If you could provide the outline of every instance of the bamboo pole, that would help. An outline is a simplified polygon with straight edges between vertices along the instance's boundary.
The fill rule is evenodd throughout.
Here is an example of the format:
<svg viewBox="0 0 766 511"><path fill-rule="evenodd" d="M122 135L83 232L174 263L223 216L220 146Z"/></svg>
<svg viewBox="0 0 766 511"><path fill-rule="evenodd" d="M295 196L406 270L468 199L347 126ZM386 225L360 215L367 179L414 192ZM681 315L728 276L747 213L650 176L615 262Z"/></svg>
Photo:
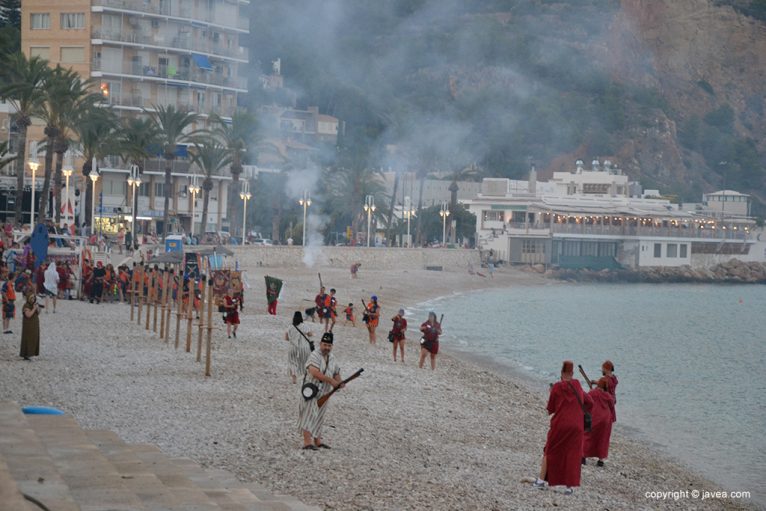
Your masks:
<svg viewBox="0 0 766 511"><path fill-rule="evenodd" d="M151 314L151 305L153 288L152 284L153 278L153 271L149 269L150 275L149 282L147 286L145 302L146 302L146 314L145 328L148 332L150 328Z"/></svg>
<svg viewBox="0 0 766 511"><path fill-rule="evenodd" d="M182 301L183 293L183 276L181 272L179 272L178 279L177 291L176 296L176 320L175 343L175 347L177 350L179 346L180 326L183 313Z"/></svg>
<svg viewBox="0 0 766 511"><path fill-rule="evenodd" d="M205 275L200 275L201 283L202 286L201 291L201 297L199 321L198 330L198 340L196 357L196 361L199 362L201 361L201 356L203 340L204 320L204 310L205 300L206 282Z"/></svg>
<svg viewBox="0 0 766 511"><path fill-rule="evenodd" d="M168 301L166 313L166 327L164 339L166 343L169 341L173 304L172 286L173 286L175 275L175 270L171 268L170 273L168 280Z"/></svg>
<svg viewBox="0 0 766 511"><path fill-rule="evenodd" d="M160 286L161 278L158 270L156 267L154 274L154 281L153 286L154 290L153 295L153 324L152 329L153 333L157 333L157 320L158 310L160 299Z"/></svg>
<svg viewBox="0 0 766 511"><path fill-rule="evenodd" d="M208 281L208 291L207 298L208 296L207 311L207 324L206 353L205 374L206 378L211 376L212 350L212 338L211 340L213 326L212 325L213 295L213 290L212 279Z"/></svg>
<svg viewBox="0 0 766 511"><path fill-rule="evenodd" d="M138 287L137 294L138 292L137 301L137 309L138 307L137 316L137 320L139 327L141 324L141 320L143 304L144 277L144 268L141 264L138 269Z"/></svg>
<svg viewBox="0 0 766 511"><path fill-rule="evenodd" d="M166 319L167 300L168 292L168 278L170 273L166 266L163 278L162 301L161 313L160 328L160 337L161 341L165 337Z"/></svg>

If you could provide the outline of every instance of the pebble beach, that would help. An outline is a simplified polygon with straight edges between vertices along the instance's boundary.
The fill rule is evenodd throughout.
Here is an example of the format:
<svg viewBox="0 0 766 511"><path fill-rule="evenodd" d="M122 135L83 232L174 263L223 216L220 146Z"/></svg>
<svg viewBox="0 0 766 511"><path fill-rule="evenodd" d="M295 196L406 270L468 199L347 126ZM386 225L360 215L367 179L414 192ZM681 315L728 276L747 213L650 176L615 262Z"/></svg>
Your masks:
<svg viewBox="0 0 766 511"><path fill-rule="evenodd" d="M21 319L12 321L13 335L4 335L0 344L0 396L23 404L54 405L72 414L84 428L113 430L129 443L154 443L168 454L189 457L204 465L229 470L245 481L253 481L328 510L597 509L755 509L755 502L692 496L693 492L712 492L720 489L650 446L637 441L618 423L613 434L607 467L583 466L582 486L570 497L558 489L536 490L527 481L537 475L549 422L545 407L547 396L544 386L445 350L437 358L437 371L417 368L419 325L426 318L410 317L405 363L394 363L386 335L396 310L439 296L494 287L558 285L540 275L507 269L496 272L494 280L470 275L466 271L370 270L363 267L358 279L351 279L347 268L245 268L248 288L237 339L227 339L221 316L214 313L212 377L204 377L204 365L195 361L197 330L195 321L192 352L184 351L185 329L182 325L180 348L166 342L131 319L129 305L60 301L56 313L41 313L41 356L28 363L18 357ZM292 384L287 371L287 343L283 339L294 311L309 308L318 289L317 270L326 286L337 288L340 308L353 301L357 310L357 328L336 326L334 353L346 377L361 367L365 373L330 399L323 439L332 449L303 452L297 424L299 385ZM382 309L377 345L370 345L361 319L360 298L378 294ZM267 316L263 277L266 273L286 281L277 316ZM445 331L460 318L445 318ZM561 360L551 360L552 367L560 367ZM308 323L317 334L321 326Z"/></svg>

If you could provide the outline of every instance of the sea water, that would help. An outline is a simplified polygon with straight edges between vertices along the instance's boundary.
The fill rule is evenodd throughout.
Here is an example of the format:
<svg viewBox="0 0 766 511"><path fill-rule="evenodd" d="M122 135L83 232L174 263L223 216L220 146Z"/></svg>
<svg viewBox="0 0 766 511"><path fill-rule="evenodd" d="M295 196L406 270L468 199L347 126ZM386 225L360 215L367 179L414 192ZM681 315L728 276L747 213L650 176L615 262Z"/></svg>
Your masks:
<svg viewBox="0 0 766 511"><path fill-rule="evenodd" d="M591 380L601 377L600 364L606 359L613 360L619 380L617 409L618 425L653 443L729 491L751 491L753 501L766 501L766 430L766 286L599 284L555 284L543 286L527 286L454 295L426 302L408 311L412 324L423 322L429 309L445 315L442 347L469 353L521 371L543 383L557 381L562 361L568 359L583 366Z"/></svg>

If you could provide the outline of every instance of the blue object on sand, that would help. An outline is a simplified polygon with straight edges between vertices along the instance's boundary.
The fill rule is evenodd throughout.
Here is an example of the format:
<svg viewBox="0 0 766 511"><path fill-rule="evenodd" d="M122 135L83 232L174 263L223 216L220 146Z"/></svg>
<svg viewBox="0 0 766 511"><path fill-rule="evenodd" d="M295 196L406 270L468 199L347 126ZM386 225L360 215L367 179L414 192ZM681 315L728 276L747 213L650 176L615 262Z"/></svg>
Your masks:
<svg viewBox="0 0 766 511"><path fill-rule="evenodd" d="M24 414L37 415L64 415L65 412L56 408L51 407L39 406L26 406L21 408Z"/></svg>

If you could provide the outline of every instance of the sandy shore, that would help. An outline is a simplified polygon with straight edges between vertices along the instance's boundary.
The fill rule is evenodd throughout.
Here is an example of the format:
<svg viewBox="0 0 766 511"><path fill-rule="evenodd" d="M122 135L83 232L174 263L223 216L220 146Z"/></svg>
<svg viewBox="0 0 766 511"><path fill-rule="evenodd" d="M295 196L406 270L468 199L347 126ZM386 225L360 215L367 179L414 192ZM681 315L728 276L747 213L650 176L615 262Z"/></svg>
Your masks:
<svg viewBox="0 0 766 511"><path fill-rule="evenodd" d="M316 452L302 451L296 424L299 394L287 375L287 343L282 340L293 310L308 308L318 288L317 270L246 268L250 285L238 339L227 340L218 314L212 378L206 379L194 356L174 349L129 320L129 307L120 304L95 306L79 302L60 302L58 314L42 314L42 356L30 363L18 359L19 319L12 325L15 335L3 336L0 345L0 396L23 404L52 404L72 413L84 427L112 429L129 442L152 442L171 454L188 456L204 464L231 470L244 480L255 480L277 491L294 495L308 503L339 510L372 509L546 509L565 506L569 509L746 509L741 502L687 498L647 499L646 492L711 491L717 487L618 430L614 435L607 468L583 467L583 486L572 496L534 489L520 480L536 475L549 421L544 408L547 396L518 378L448 354L440 355L436 372L417 369L417 334L410 332L406 364L394 363L385 336L395 309L452 292L504 286L551 284L539 276L511 270L497 272L493 280L455 272L401 271L374 272L363 268L358 280L351 280L347 270L320 269L326 286L337 288L341 305L377 293L384 309L377 346L369 345L364 328L337 328L335 354L346 375L363 366L365 374L331 399L325 426L325 440L333 449ZM287 280L278 317L267 316L262 278L267 273ZM411 318L410 327L416 327L424 318Z"/></svg>

